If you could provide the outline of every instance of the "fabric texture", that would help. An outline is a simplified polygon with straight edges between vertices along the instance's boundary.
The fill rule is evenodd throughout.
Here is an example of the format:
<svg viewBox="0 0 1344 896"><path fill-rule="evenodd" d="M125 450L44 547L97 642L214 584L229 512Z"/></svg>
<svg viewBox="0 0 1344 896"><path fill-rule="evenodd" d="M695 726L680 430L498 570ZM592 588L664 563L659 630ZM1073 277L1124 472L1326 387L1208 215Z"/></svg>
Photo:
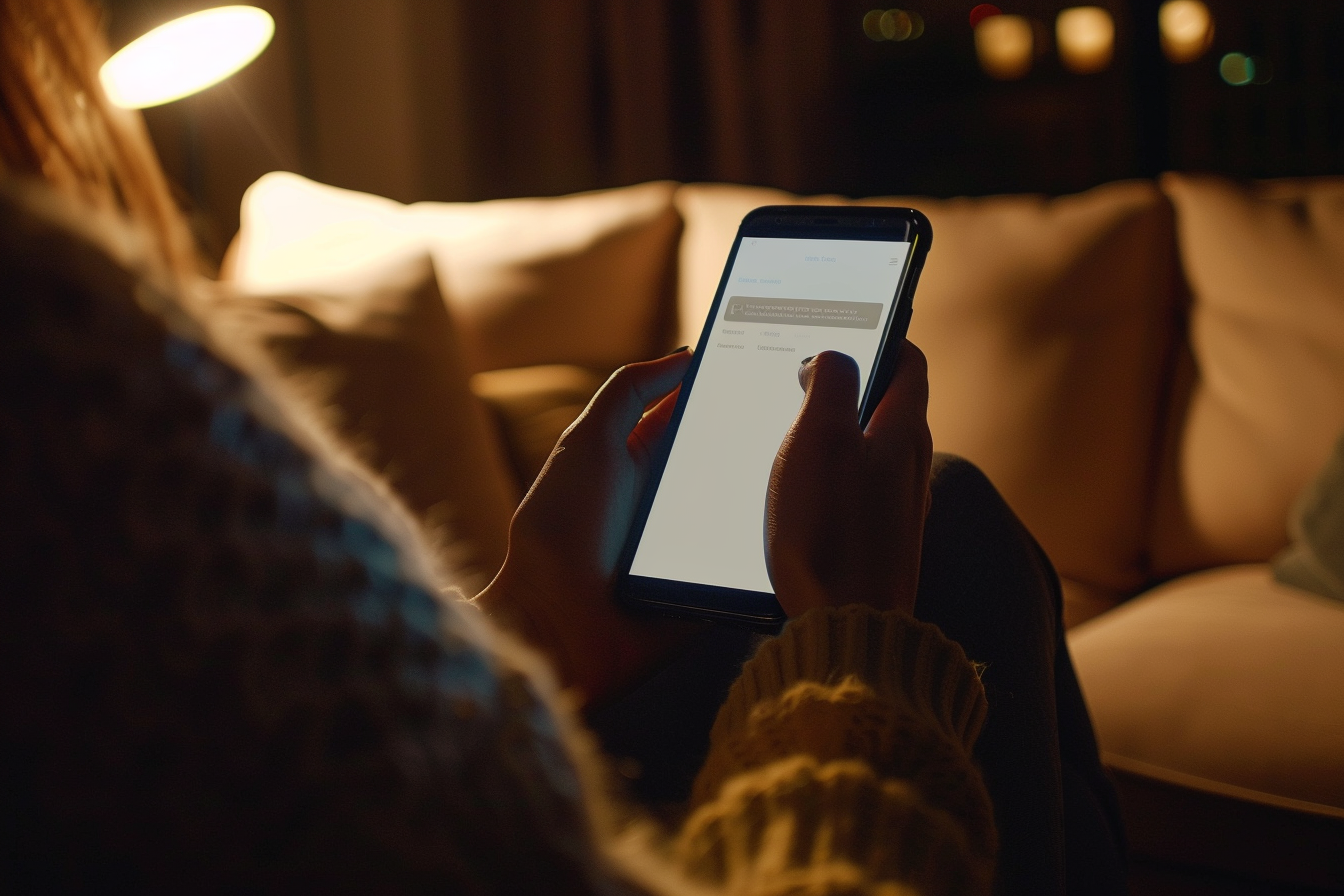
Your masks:
<svg viewBox="0 0 1344 896"><path fill-rule="evenodd" d="M1344 438L1340 439L1321 473L1304 491L1295 504L1289 522L1292 544L1273 559L1273 570L1276 581L1344 602Z"/></svg>
<svg viewBox="0 0 1344 896"><path fill-rule="evenodd" d="M692 793L695 810L679 835L678 854L693 875L732 889L769 893L811 888L823 892L861 892L877 883L904 881L916 892L987 892L994 871L995 834L988 796L969 755L985 715L984 693L964 653L934 628L897 615L854 605L835 610L813 610L760 649L730 692L711 733L710 752Z"/></svg>
<svg viewBox="0 0 1344 896"><path fill-rule="evenodd" d="M631 835L622 843L580 730L538 660L444 588L444 577L395 501L286 397L244 377L208 350L175 306L62 224L0 194L0 253L7 292L0 313L0 414L4 516L26 524L0 541L0 793L0 872L11 889L161 892L699 892ZM744 713L761 731L720 736L726 756L706 764L724 785L702 808L682 858L694 875L740 893L775 893L799 878L775 869L803 866L810 891L841 893L901 888L930 893L983 893L994 861L988 802L968 757L984 708L973 668L937 631L896 615L851 610L813 612L753 664L723 723L735 728L753 694L761 709ZM826 717L829 736L779 757L782 732L805 730L816 713ZM882 837L865 837L852 823L876 798ZM699 859L716 840L729 844L711 868ZM769 804L742 802L749 791Z"/></svg>
<svg viewBox="0 0 1344 896"><path fill-rule="evenodd" d="M472 203L421 203L405 206L387 199L319 184L292 174L274 173L259 179L244 196L241 228L223 272L250 290L310 290L406 255L431 254L448 304L461 335L467 372L545 364L568 364L609 370L627 362L662 354L670 345L673 314L671 284L680 220L672 204L673 184L661 183L544 199L511 199Z"/></svg>
<svg viewBox="0 0 1344 896"><path fill-rule="evenodd" d="M1007 895L1065 893L1116 896L1125 892L1125 836L1113 788L1101 766L1095 739L1063 638L1061 593L1048 559L981 472L962 458L935 454L915 616L955 640L976 663L988 708L972 754L993 805L999 844L994 893ZM718 628L691 651L617 703L587 716L594 730L642 801L677 819L705 762L716 717L740 677L739 692L752 680L781 682L780 662L742 669L766 638L740 630ZM845 742L851 729L813 715L802 741L821 738L823 746ZM891 630L862 617L832 624L831 633L866 631L868 644ZM825 653L836 657L851 643L830 635L830 639L801 638L798 645L825 644ZM776 725L773 715L770 731L792 737L791 723ZM771 648L775 657L792 658L799 650ZM809 700L817 690L805 683L800 689ZM823 704L819 717L836 709Z"/></svg>
<svg viewBox="0 0 1344 896"><path fill-rule="evenodd" d="M1267 561L1289 541L1285 522L1294 500L1325 463L1335 439L1344 428L1344 179L1300 179L1243 184L1212 176L1168 174L1160 183L1176 208L1180 261L1190 291L1189 338L1172 391L1170 438L1163 449L1149 549L1156 578L1227 564Z"/></svg>
<svg viewBox="0 0 1344 896"><path fill-rule="evenodd" d="M865 199L858 204L912 205L929 215L935 237L915 300L910 336L930 360L929 422L937 449L966 457L986 472L1049 554L1064 581L1069 624L1104 610L1139 590L1149 579L1146 557L1154 458L1159 441L1165 382L1173 362L1179 323L1171 207L1152 183L1118 183L1060 199L1026 196L947 200L901 197ZM742 214L762 204L850 202L833 196L799 197L777 191L722 185L690 185L679 190L675 201L684 217L679 305L683 342L695 342Z"/></svg>
<svg viewBox="0 0 1344 896"><path fill-rule="evenodd" d="M435 536L463 587L472 593L488 583L504 560L509 520L521 495L492 421L471 391L462 358L462 342L445 305L429 258L425 256L384 257L341 282L327 282L322 291L260 294L225 285L197 306L197 314L217 344L248 372L278 380L308 406L319 409L329 427L387 482Z"/></svg>
<svg viewBox="0 0 1344 896"><path fill-rule="evenodd" d="M5 272L0 324L0 424L5 432L0 494L7 526L0 547L0 705L1 876L10 892L423 892L429 889L478 890L486 880L499 892L615 892L593 856L594 824L581 797L584 788L544 674L458 601L444 601L439 577L395 502L330 448L317 460L321 435L291 416L277 429L279 406L193 340L136 307L176 317L173 306L81 238L54 212L37 214L0 193L0 268ZM532 844L533 862L518 862L497 844L503 830Z"/></svg>

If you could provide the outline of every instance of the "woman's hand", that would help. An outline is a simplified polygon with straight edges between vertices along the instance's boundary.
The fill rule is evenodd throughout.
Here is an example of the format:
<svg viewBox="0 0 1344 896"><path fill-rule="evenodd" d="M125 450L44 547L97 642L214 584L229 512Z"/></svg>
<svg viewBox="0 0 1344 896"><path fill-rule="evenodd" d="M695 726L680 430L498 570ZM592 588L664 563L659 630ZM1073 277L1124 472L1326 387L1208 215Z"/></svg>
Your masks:
<svg viewBox="0 0 1344 896"><path fill-rule="evenodd" d="M548 655L563 685L579 692L585 702L600 701L627 688L673 654L699 627L684 622L635 615L615 604L613 590L615 568L648 474L650 453L664 431L674 405L677 388L692 358L684 349L658 360L628 365L613 375L559 440L548 461L511 521L507 559L494 581L475 599L485 612Z"/></svg>
<svg viewBox="0 0 1344 896"><path fill-rule="evenodd" d="M778 599L791 618L817 606L865 603L881 609L914 610L933 447L926 419L928 391L926 362L921 350L906 341L890 386L864 432L858 427L858 368L849 356L827 351L804 363L798 375L807 395L797 420L785 438L772 471L767 499L767 562Z"/></svg>

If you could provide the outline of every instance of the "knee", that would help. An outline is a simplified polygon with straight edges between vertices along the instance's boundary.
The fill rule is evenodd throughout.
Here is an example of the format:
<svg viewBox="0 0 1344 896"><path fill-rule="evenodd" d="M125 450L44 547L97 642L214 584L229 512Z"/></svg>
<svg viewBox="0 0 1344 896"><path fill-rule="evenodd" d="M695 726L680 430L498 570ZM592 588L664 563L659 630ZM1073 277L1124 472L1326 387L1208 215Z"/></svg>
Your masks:
<svg viewBox="0 0 1344 896"><path fill-rule="evenodd" d="M1058 615L1061 601L1057 577L1048 557L987 476L972 462L954 454L936 453L931 467L930 512L926 522L924 560L931 575L945 574L952 578L982 578L986 593L986 613L991 602L1006 613L1028 617Z"/></svg>
<svg viewBox="0 0 1344 896"><path fill-rule="evenodd" d="M990 480L974 463L956 454L936 452L931 466L930 477L930 490L935 506L940 505L945 509L974 509L979 516L990 511L1011 514L1011 510Z"/></svg>

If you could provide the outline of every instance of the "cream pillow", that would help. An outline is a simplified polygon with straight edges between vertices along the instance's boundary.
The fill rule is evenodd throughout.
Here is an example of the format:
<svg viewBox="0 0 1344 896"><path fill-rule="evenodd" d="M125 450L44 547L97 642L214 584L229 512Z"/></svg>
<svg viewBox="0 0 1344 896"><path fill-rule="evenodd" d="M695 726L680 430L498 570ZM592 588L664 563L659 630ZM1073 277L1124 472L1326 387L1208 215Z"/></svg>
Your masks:
<svg viewBox="0 0 1344 896"><path fill-rule="evenodd" d="M316 411L346 444L389 484L446 548L448 562L467 593L486 585L502 563L507 545L507 529L519 496L490 418L470 390L456 335L428 257L389 254L362 267L339 287L329 283L323 291L262 294L231 286L219 292L201 313L214 342L239 365L254 375L275 378Z"/></svg>
<svg viewBox="0 0 1344 896"><path fill-rule="evenodd" d="M271 173L258 180L243 198L240 230L226 265L226 274L251 291L309 290L357 276L363 268L430 253L460 334L465 367L470 372L559 362L606 370L665 351L672 338L672 265L681 223L672 202L674 184L658 183L544 199L511 199L474 203L417 203L408 207L384 198L323 185L288 173Z"/></svg>

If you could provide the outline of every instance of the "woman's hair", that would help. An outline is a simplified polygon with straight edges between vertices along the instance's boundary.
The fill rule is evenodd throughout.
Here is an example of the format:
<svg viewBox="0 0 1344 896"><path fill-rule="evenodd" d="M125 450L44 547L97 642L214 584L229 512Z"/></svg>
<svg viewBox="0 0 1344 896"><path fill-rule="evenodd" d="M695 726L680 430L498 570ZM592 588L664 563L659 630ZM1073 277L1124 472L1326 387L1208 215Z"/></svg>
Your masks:
<svg viewBox="0 0 1344 896"><path fill-rule="evenodd" d="M180 278L201 272L201 261L185 221L174 200L139 114L112 106L102 88L97 71L109 54L96 15L87 0L0 0L0 175L38 177L83 204L122 215L149 234L166 271Z"/></svg>

